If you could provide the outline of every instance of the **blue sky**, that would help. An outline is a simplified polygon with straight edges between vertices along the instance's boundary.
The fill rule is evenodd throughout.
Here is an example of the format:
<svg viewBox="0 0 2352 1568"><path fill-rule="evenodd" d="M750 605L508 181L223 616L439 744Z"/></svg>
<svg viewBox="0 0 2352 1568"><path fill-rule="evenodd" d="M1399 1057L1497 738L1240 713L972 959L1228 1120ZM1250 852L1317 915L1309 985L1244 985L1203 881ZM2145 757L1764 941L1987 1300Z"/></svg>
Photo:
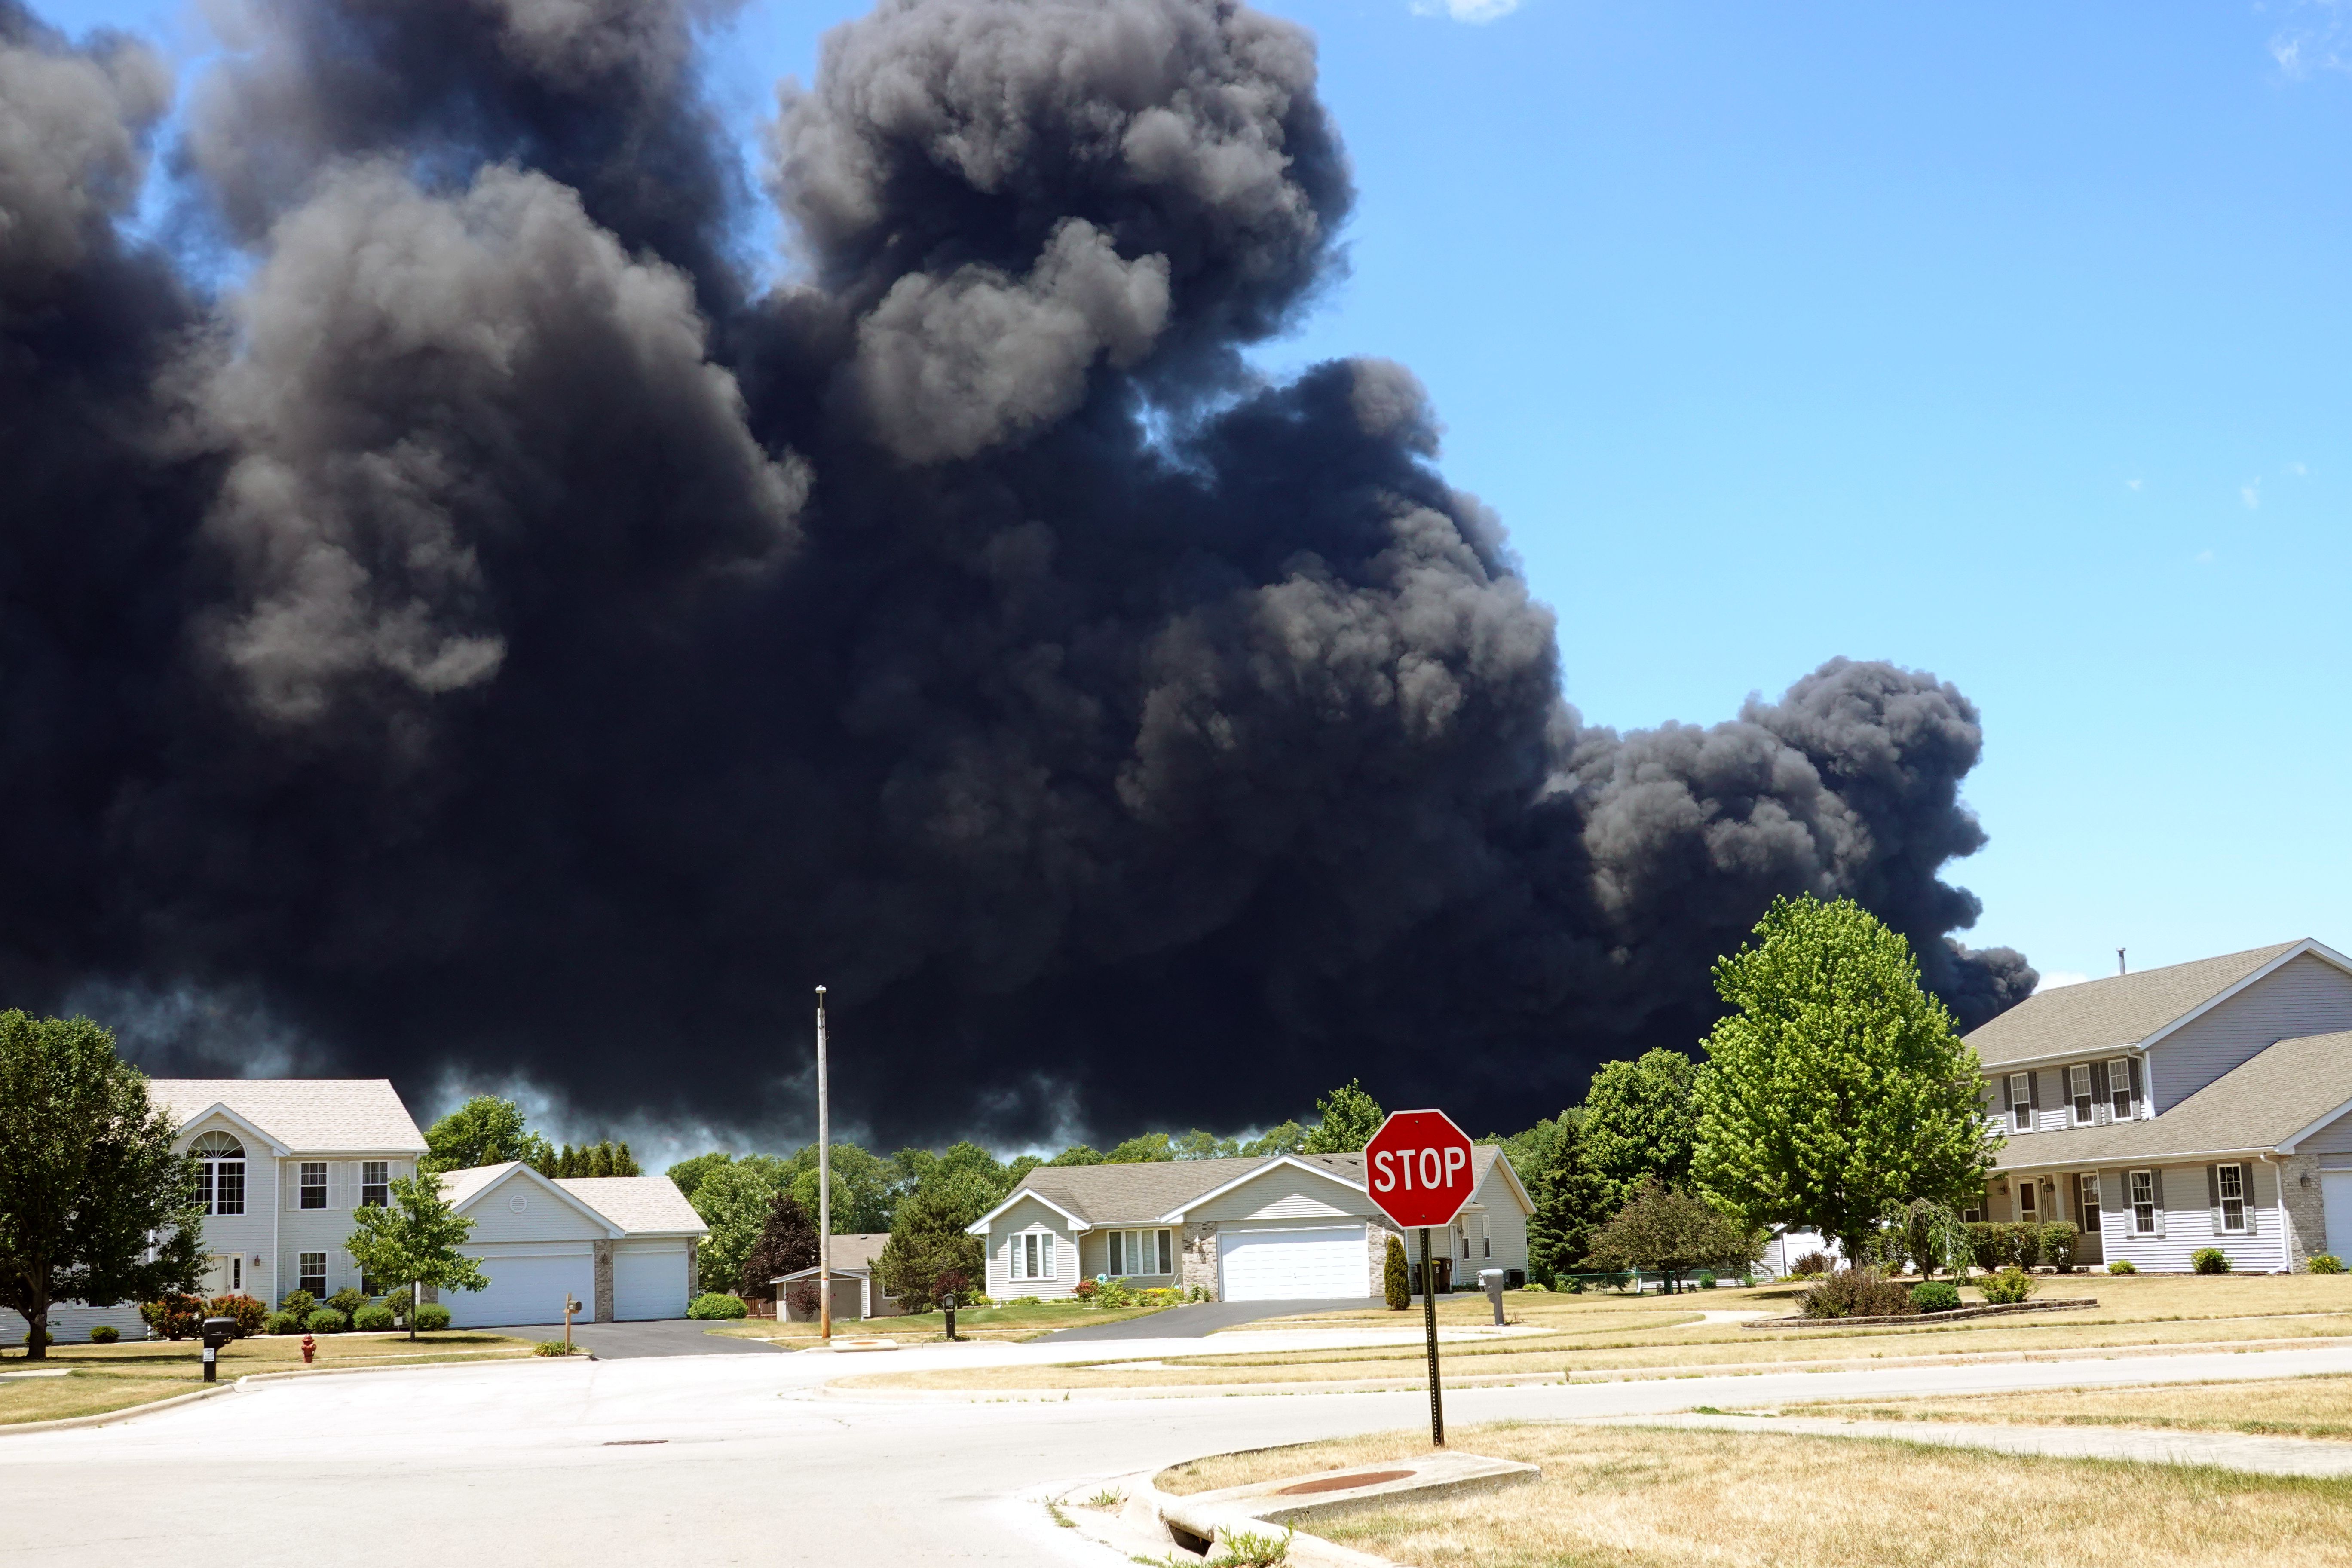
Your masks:
<svg viewBox="0 0 2352 1568"><path fill-rule="evenodd" d="M1968 791L1993 842L1951 873L1986 902L1975 940L2021 946L2045 973L2110 973L2120 944L2139 968L2305 934L2352 948L2352 831L2341 821L2352 764L2352 37L2329 6L1576 5L1534 0L1477 22L1391 0L1310 0L1274 7L1312 27L1360 184L1350 276L1263 363L1276 372L1336 353L1381 353L1417 370L1447 421L1446 473L1504 513L1537 591L1558 610L1567 690L1590 721L1621 726L1721 719L1836 654L1894 659L1950 679L1982 707L1988 752ZM751 144L778 75L810 71L820 30L862 5L749 5L714 39L713 93ZM36 0L68 29L110 20L194 49L201 32L171 0Z"/></svg>

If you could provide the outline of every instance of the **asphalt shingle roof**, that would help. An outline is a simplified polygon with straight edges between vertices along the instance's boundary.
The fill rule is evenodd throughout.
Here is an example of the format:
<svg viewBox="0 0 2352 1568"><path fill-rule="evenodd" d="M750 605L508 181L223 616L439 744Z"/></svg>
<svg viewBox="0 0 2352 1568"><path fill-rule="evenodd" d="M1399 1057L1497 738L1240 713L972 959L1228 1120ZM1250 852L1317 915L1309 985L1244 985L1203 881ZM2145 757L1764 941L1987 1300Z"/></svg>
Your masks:
<svg viewBox="0 0 2352 1568"><path fill-rule="evenodd" d="M1094 1225L1144 1224L1192 1204L1209 1193L1276 1163L1280 1155L1234 1159L1038 1167L1024 1175L1013 1193L1034 1192ZM1307 1166L1322 1169L1360 1189L1365 1186L1364 1157L1360 1152L1291 1156ZM1473 1180L1483 1183L1498 1152L1488 1144L1474 1148Z"/></svg>
<svg viewBox="0 0 2352 1568"><path fill-rule="evenodd" d="M836 1273L851 1270L870 1271L889 1239L889 1233L838 1233L831 1237L830 1268ZM798 1274L815 1272L813 1267L779 1279L796 1278Z"/></svg>
<svg viewBox="0 0 2352 1568"><path fill-rule="evenodd" d="M598 1211L630 1234L687 1233L707 1236L708 1226L670 1178L662 1176L558 1179L556 1184Z"/></svg>
<svg viewBox="0 0 2352 1568"><path fill-rule="evenodd" d="M2012 1136L1999 1156L1999 1169L2056 1164L2087 1164L2273 1149L2330 1112L2352 1102L2352 1031L2280 1040L2158 1118L2101 1126Z"/></svg>
<svg viewBox="0 0 2352 1568"><path fill-rule="evenodd" d="M232 1112L260 1128L290 1150L308 1152L356 1152L422 1154L425 1150L425 1139L389 1080L309 1079L151 1079L150 1096L184 1125L217 1104L225 1104Z"/></svg>
<svg viewBox="0 0 2352 1568"><path fill-rule="evenodd" d="M1965 1037L1987 1068L2070 1053L2091 1054L2142 1041L2299 944L2284 943L2039 992Z"/></svg>

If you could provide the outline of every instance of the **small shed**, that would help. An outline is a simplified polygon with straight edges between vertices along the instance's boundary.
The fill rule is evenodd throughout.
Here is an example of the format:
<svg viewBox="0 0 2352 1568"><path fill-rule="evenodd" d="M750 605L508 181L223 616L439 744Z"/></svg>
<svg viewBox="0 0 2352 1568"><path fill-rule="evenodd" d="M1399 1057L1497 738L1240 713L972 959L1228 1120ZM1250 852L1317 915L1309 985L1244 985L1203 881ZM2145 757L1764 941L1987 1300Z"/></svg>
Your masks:
<svg viewBox="0 0 2352 1568"><path fill-rule="evenodd" d="M898 1299L885 1294L874 1277L874 1267L889 1238L888 1233L851 1233L833 1236L830 1249L833 1300L832 1315L837 1321L905 1315ZM778 1318L786 1321L813 1321L818 1319L814 1288L820 1271L814 1266L773 1278Z"/></svg>

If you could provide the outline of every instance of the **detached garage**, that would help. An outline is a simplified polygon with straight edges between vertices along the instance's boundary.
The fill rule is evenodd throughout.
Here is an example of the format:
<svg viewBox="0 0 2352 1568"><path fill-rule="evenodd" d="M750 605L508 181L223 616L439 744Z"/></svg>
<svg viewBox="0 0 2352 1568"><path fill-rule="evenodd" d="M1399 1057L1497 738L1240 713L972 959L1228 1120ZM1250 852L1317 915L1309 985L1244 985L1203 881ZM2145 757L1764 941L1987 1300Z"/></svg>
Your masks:
<svg viewBox="0 0 2352 1568"><path fill-rule="evenodd" d="M708 1229L667 1177L551 1179L518 1162L448 1173L442 1188L454 1210L476 1222L466 1251L479 1258L491 1284L479 1292L448 1292L444 1299L456 1327L506 1327L561 1322L566 1296L581 1304L575 1323L683 1318L691 1295L695 1250Z"/></svg>

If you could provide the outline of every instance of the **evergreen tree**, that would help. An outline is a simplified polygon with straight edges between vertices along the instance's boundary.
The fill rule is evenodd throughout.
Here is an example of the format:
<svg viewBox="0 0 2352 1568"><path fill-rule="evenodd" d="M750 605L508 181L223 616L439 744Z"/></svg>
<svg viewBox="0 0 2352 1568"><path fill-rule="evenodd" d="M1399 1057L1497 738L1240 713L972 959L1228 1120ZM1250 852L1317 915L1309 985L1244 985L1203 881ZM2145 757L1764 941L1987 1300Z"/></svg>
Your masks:
<svg viewBox="0 0 2352 1568"><path fill-rule="evenodd" d="M971 1185L951 1178L921 1184L899 1203L889 1239L875 1266L875 1279L886 1292L899 1299L909 1312L929 1311L935 1303L939 1280L952 1273L971 1282L986 1279L984 1252L981 1239L964 1230L994 1203L975 1201Z"/></svg>
<svg viewBox="0 0 2352 1568"><path fill-rule="evenodd" d="M1391 1310L1403 1310L1409 1307L1412 1291L1410 1265L1401 1238L1392 1233L1388 1236L1384 1251L1383 1289L1386 1305Z"/></svg>
<svg viewBox="0 0 2352 1568"><path fill-rule="evenodd" d="M817 1265L820 1239L814 1216L791 1192L776 1194L762 1230L742 1268L739 1294L746 1299L770 1293L776 1278Z"/></svg>
<svg viewBox="0 0 2352 1568"><path fill-rule="evenodd" d="M1715 965L1716 988L1731 1008L1705 1042L1709 1059L1698 1080L1699 1147L1696 1171L1702 1188L1756 1225L1784 1224L1819 1230L1842 1241L1846 1258L1860 1260L1882 1211L1919 1197L1955 1206L1979 1194L2001 1139L1982 1119L1980 1064L1940 1002L1925 993L1909 942L1849 899L1826 904L1809 897L1777 899L1753 931L1759 940Z"/></svg>
<svg viewBox="0 0 2352 1568"><path fill-rule="evenodd" d="M585 1174L591 1177L611 1177L614 1173L612 1144L607 1141L595 1144L590 1152L589 1167Z"/></svg>
<svg viewBox="0 0 2352 1568"><path fill-rule="evenodd" d="M1687 1186L1696 1136L1696 1114L1693 1099L1696 1068L1689 1058L1677 1052L1657 1047L1633 1061L1607 1062L1593 1077L1585 1100L1580 1131L1586 1161L1600 1179L1601 1212L1613 1214L1653 1177L1671 1187Z"/></svg>
<svg viewBox="0 0 2352 1568"><path fill-rule="evenodd" d="M1361 1152L1386 1118L1381 1105L1352 1079L1349 1083L1331 1091L1318 1101L1318 1122L1304 1140L1301 1152L1314 1153Z"/></svg>
<svg viewBox="0 0 2352 1568"><path fill-rule="evenodd" d="M1519 1146L1513 1159L1536 1208L1527 1223L1529 1275L1548 1286L1558 1274L1574 1271L1589 1250L1591 1231L1605 1216L1602 1182L1585 1156L1579 1113L1570 1110L1545 1121L1513 1142Z"/></svg>

